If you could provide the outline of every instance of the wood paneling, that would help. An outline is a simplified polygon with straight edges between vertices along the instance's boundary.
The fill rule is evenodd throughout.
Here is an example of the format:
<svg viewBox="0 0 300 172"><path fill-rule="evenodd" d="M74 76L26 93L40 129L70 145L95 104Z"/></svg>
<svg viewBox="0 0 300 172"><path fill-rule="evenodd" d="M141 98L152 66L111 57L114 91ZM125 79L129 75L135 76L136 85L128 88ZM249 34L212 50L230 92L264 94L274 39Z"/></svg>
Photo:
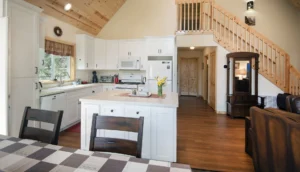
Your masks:
<svg viewBox="0 0 300 172"><path fill-rule="evenodd" d="M194 97L180 97L180 106L177 111L178 112L177 131L177 160L179 163L190 164L192 168L205 169L209 170L222 171L252 172L254 171L253 167L252 160L244 151L244 140L245 138L244 119L232 119L224 115L217 115L207 104L203 99ZM80 133L62 132L59 138L59 145L80 149Z"/></svg>
<svg viewBox="0 0 300 172"><path fill-rule="evenodd" d="M93 35L97 35L100 31L105 25L113 16L125 2L127 0L68 0L24 0L30 3L43 9L45 14L49 15L72 25L76 27ZM72 9L68 11L64 11L64 5L68 3L72 3Z"/></svg>

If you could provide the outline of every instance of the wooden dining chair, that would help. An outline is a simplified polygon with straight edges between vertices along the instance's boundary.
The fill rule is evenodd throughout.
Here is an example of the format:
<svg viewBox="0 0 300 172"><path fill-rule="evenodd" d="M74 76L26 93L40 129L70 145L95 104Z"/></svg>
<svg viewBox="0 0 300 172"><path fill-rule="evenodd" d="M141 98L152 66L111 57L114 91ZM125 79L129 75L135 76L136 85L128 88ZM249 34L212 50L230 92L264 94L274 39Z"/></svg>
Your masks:
<svg viewBox="0 0 300 172"><path fill-rule="evenodd" d="M21 125L19 136L19 138L26 139L30 139L35 140L46 143L51 144L57 145L58 144L58 140L60 129L62 119L63 115L63 111L60 111L56 112L37 109L31 109L31 107L25 107L23 118ZM28 126L28 121L33 121L49 123L54 124L53 130L51 131L38 128L35 128Z"/></svg>
<svg viewBox="0 0 300 172"><path fill-rule="evenodd" d="M98 114L93 114L92 124L90 142L90 151L96 151L109 152L125 154L134 156L141 159L142 144L143 136L143 129L144 117L136 118L115 117L105 116L98 116ZM97 137L97 130L102 130L116 130L121 131L134 132L138 134L137 141L114 138L101 137Z"/></svg>

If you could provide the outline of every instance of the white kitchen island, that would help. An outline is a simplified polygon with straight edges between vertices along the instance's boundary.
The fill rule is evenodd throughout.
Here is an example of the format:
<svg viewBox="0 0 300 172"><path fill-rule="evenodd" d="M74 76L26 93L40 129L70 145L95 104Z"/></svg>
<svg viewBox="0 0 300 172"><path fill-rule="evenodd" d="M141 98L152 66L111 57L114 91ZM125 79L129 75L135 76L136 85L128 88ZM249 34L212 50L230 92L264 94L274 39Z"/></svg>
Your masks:
<svg viewBox="0 0 300 172"><path fill-rule="evenodd" d="M105 116L114 116L140 118L140 116L144 117L144 126L142 152L142 158L165 161L176 162L177 138L177 119L178 97L178 93L166 93L166 98L148 98L128 97L121 94L125 91L110 91L108 92L103 92L92 96L81 98L81 149L85 150L89 150L89 144L90 138L92 117L94 113ZM97 132L97 136L119 138L133 140L137 140L137 133L117 131L102 130Z"/></svg>

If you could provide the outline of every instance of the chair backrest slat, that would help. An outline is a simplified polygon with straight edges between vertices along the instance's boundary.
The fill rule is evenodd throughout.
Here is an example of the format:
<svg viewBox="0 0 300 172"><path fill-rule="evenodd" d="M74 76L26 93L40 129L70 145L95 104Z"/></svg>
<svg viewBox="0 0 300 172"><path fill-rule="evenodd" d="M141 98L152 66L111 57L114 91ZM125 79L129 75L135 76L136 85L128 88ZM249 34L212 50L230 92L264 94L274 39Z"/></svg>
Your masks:
<svg viewBox="0 0 300 172"><path fill-rule="evenodd" d="M98 114L94 114L93 116L91 132L90 143L90 151L98 151L109 152L120 153L135 156L138 158L141 158L142 145L143 135L143 125L144 119L143 117L137 118L112 117L104 116L98 116ZM97 137L96 134L99 129L111 130L115 130L131 132L136 132L138 135L137 141L133 141L129 140L115 138Z"/></svg>
<svg viewBox="0 0 300 172"><path fill-rule="evenodd" d="M116 130L132 132L138 132L139 128L139 122L137 119L133 118L118 117L102 116L97 116L96 119L96 129L97 129Z"/></svg>
<svg viewBox="0 0 300 172"><path fill-rule="evenodd" d="M46 143L58 145L58 140L60 129L62 119L63 115L63 111L54 112L36 109L31 109L30 107L26 107L24 111L23 119L21 125L19 136L19 138L26 139L31 139L39 141ZM39 122L44 122L54 124L54 126L53 131L50 131L38 128L33 128L28 126L28 121L31 120Z"/></svg>

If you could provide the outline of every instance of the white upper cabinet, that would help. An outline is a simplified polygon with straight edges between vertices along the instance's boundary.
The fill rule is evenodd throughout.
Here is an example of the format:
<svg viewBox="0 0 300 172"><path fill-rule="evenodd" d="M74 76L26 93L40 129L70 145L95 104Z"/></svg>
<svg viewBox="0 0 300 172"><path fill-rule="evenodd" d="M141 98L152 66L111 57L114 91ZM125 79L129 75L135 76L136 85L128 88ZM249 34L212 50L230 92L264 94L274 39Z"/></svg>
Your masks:
<svg viewBox="0 0 300 172"><path fill-rule="evenodd" d="M76 49L77 69L93 69L94 67L94 38L93 38L87 35L81 34L80 35L76 35Z"/></svg>
<svg viewBox="0 0 300 172"><path fill-rule="evenodd" d="M105 69L106 67L106 41L102 39L98 39L96 38L94 42L94 69Z"/></svg>
<svg viewBox="0 0 300 172"><path fill-rule="evenodd" d="M173 38L148 38L146 42L146 48L147 56L174 56L175 46L175 39Z"/></svg>
<svg viewBox="0 0 300 172"><path fill-rule="evenodd" d="M38 78L38 68L39 64L38 62L39 50L38 52L39 44L39 13L30 9L14 3L12 3L16 1L10 1L8 8L9 25L10 43L9 47L10 53L11 73L11 77L22 78Z"/></svg>
<svg viewBox="0 0 300 172"><path fill-rule="evenodd" d="M118 60L119 52L118 54L119 46L119 41L117 40L107 40L106 43L106 69L113 70L117 70L118 68Z"/></svg>
<svg viewBox="0 0 300 172"><path fill-rule="evenodd" d="M120 40L119 43L119 58L121 59L133 57L139 57L141 60L141 64L140 68L141 70L145 70L146 68L147 59L145 51L146 47L144 46L146 45L144 40Z"/></svg>

